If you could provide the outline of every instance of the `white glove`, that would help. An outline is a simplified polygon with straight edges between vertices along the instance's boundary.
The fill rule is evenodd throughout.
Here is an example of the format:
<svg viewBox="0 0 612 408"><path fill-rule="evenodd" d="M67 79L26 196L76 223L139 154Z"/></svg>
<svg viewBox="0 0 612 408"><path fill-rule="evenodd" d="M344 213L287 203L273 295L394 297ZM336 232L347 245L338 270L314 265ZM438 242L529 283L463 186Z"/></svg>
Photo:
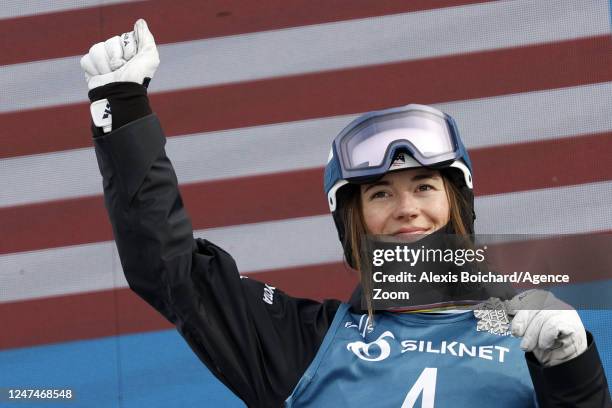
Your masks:
<svg viewBox="0 0 612 408"><path fill-rule="evenodd" d="M574 358L584 352L587 347L587 341L585 329L577 312L569 305L561 301L548 291L538 290L529 290L518 295L508 302L508 313L514 316L511 326L512 335L523 338L520 345L523 350L533 352L538 361L545 366L554 366Z"/></svg>
<svg viewBox="0 0 612 408"><path fill-rule="evenodd" d="M81 66L84 71L89 90L114 82L134 82L140 84L145 84L145 78L152 78L159 64L159 56L153 36L149 30L146 23L143 19L139 19L134 26L134 31L115 36L103 42L97 43L90 48L89 53L83 56L80 62Z"/></svg>

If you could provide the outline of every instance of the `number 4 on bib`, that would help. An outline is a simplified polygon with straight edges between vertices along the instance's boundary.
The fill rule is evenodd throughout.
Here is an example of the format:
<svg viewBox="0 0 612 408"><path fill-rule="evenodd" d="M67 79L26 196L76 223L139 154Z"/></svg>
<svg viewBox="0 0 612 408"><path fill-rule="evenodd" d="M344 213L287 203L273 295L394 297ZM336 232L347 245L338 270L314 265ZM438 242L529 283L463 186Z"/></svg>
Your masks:
<svg viewBox="0 0 612 408"><path fill-rule="evenodd" d="M437 372L437 368L425 368L420 375L406 396L401 408L414 408L419 397L422 393L421 408L434 408L435 392Z"/></svg>

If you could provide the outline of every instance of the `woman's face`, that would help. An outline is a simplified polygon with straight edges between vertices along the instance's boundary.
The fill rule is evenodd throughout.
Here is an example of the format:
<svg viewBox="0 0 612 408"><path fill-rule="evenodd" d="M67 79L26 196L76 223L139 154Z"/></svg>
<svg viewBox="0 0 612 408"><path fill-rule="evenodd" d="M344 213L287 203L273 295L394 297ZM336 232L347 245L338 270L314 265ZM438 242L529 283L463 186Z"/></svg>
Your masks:
<svg viewBox="0 0 612 408"><path fill-rule="evenodd" d="M361 185L361 199L364 219L368 233L378 235L391 235L404 240L412 241L420 234L429 234L443 227L449 221L450 213L450 208L442 177L438 171L422 168L415 168L399 171L389 172L381 179L374 183Z"/></svg>

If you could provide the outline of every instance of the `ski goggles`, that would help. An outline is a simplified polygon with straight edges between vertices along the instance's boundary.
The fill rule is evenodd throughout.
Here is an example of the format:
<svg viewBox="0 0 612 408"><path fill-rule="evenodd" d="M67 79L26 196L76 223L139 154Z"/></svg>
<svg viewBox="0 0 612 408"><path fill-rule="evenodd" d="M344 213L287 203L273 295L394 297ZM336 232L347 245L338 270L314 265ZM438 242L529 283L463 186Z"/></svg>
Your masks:
<svg viewBox="0 0 612 408"><path fill-rule="evenodd" d="M388 171L396 155L401 151L407 151L421 166L433 167L450 163L465 156L465 152L454 123L451 117L429 106L412 104L404 107L369 113L359 118L347 126L335 139L333 143L334 154L338 159L342 179L349 181L356 180L364 180L382 175Z"/></svg>

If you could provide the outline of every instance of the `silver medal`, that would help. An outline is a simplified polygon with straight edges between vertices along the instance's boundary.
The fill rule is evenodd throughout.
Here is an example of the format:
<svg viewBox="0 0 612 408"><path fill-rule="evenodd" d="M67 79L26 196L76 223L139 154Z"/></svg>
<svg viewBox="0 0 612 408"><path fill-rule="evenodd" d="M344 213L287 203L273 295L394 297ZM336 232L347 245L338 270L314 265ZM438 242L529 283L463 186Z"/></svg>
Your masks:
<svg viewBox="0 0 612 408"><path fill-rule="evenodd" d="M474 313L477 320L476 331L486 331L492 334L503 336L510 335L510 320L506 308L505 302L504 302L497 298L492 298L476 306Z"/></svg>

